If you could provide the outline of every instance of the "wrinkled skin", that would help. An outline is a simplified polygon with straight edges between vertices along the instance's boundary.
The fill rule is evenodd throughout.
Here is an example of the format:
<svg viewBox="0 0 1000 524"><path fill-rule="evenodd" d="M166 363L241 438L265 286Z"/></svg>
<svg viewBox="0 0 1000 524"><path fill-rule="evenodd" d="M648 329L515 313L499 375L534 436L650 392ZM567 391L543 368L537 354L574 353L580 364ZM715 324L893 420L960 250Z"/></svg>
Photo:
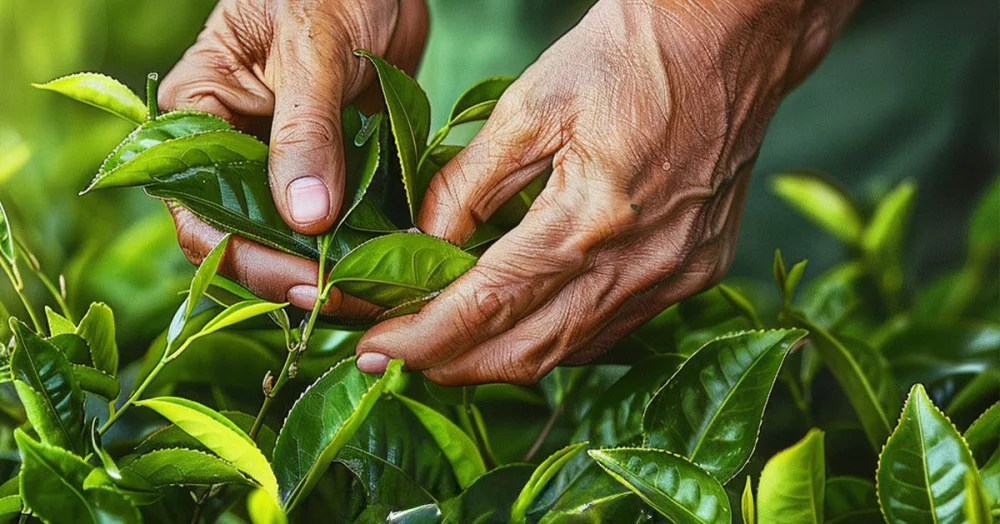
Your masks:
<svg viewBox="0 0 1000 524"><path fill-rule="evenodd" d="M358 345L358 367L367 372L381 372L389 358L403 358L408 369L420 370L437 383L459 385L492 382L532 383L557 365L587 362L667 306L720 281L732 261L750 172L768 121L783 95L817 64L855 3L833 0L718 2L701 1L601 0L574 29L561 38L508 89L484 127L466 149L433 178L416 225L423 231L460 244L504 202L550 164L554 170L549 182L521 224L489 248L477 265L418 313L383 322L370 330ZM286 277L233 263L231 269L279 295L282 286L268 283ZM364 314L368 306L347 297L337 302L338 314ZM293 294L287 298L302 308L312 304ZM286 156L280 150L272 170Z"/></svg>

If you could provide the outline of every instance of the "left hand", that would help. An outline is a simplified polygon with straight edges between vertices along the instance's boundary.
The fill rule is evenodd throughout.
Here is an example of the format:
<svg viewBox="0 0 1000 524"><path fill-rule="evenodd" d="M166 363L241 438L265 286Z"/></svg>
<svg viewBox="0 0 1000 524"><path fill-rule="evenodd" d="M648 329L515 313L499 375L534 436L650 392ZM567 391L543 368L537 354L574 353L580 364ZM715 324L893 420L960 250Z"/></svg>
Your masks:
<svg viewBox="0 0 1000 524"><path fill-rule="evenodd" d="M472 142L433 178L418 219L419 229L461 245L485 219L551 162L551 179L520 225L492 245L475 266L418 313L384 322L371 329L357 346L359 369L380 373L390 358L403 358L409 370L422 370L429 379L448 386L493 382L534 383L559 363L585 363L663 309L721 280L732 260L750 172L768 121L784 93L818 61L852 6L840 0L807 0L795 6L786 1L709 2L601 0L575 28L545 52L501 98L492 116Z"/></svg>

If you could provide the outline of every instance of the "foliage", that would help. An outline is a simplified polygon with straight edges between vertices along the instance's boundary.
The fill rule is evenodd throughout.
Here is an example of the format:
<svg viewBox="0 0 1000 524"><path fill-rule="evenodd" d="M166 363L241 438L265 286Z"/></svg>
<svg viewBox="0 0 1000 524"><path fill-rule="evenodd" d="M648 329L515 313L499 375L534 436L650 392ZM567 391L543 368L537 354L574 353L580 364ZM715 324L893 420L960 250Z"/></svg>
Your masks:
<svg viewBox="0 0 1000 524"><path fill-rule="evenodd" d="M999 325L996 321L997 257L1000 183L994 185L972 218L967 263L923 292L907 289L903 244L916 186L906 181L871 207L856 201L821 177L789 172L773 179L777 193L848 246L849 260L817 277L807 278L805 261L788 266L778 251L773 262L776 293L732 281L670 307L591 365L555 370L535 386L441 387L393 362L382 377L362 374L350 359L359 334L318 318L325 291L306 314L263 300L217 274L229 235L199 265L169 325L139 359L121 343L124 331L106 304L73 309L65 283L54 287L6 214L0 224L0 263L25 314L3 322L2 382L6 396L0 411L0 446L11 452L1 457L0 514L50 522L650 522L986 522L1000 513ZM377 68L387 112L366 115L351 107L343 112L349 203L331 231L317 237L296 234L280 220L267 187L266 145L208 114L158 111L153 77L145 101L111 78L93 74L73 75L42 85L139 125L109 155L87 190L141 185L149 195L179 203L218 228L318 262L317 285L361 297L386 309L382 317L411 313L475 264L477 253L519 220L537 192L526 190L512 201L504 220L490 220L467 247L408 231L432 174L462 147L444 143L453 127L487 118L511 78L490 78L474 86L457 101L444 128L430 133L430 106L416 82L369 52L359 52ZM42 315L26 293L25 269L52 295Z"/></svg>

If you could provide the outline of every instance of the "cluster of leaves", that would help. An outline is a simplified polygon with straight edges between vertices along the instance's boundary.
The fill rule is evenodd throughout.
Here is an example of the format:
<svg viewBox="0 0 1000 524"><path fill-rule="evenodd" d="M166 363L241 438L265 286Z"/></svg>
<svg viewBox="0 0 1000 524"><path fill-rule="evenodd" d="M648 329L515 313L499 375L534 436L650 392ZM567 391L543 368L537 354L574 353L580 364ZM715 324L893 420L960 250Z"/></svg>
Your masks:
<svg viewBox="0 0 1000 524"><path fill-rule="evenodd" d="M746 283L726 283L669 308L592 365L557 369L535 386L440 387L392 362L382 377L361 374L349 357L358 334L331 329L316 318L323 296L296 329L284 305L264 301L216 274L228 235L199 266L172 322L138 365L119 369L113 313L98 302L77 322L66 304L65 286L53 286L26 248L18 244L5 217L0 232L0 263L16 291L23 285L18 267L27 265L48 287L60 312L45 308L44 324L21 294L31 326L12 318L1 378L13 384L10 402L3 403L0 440L20 450L0 491L0 514L50 522L286 522L647 522L987 522L1000 513L1000 378L996 256L1000 246L1000 183L994 185L971 221L967 262L911 299L904 291L902 244L916 188L904 182L866 214L849 196L819 176L797 173L774 177L775 191L847 245L851 258L802 286L806 262L788 267L778 252L773 267L778 296ZM141 124L105 161L91 188L142 184L150 195L177 201L219 228L319 261L317 280L399 312L409 311L475 263L475 252L510 226L531 200L530 191L511 202L508 216L490 223L465 250L426 236L388 228L408 227L430 175L460 147L441 145L451 126L486 117L510 79L490 79L472 88L454 107L449 124L428 139L429 108L415 81L368 54L377 68L388 113L364 116L349 108L344 114L348 172L354 198L332 232L314 239L290 232L277 215L267 186L266 147L212 116L188 112L159 114L123 86L101 75L75 75L44 85ZM293 402L286 387L302 390Z"/></svg>

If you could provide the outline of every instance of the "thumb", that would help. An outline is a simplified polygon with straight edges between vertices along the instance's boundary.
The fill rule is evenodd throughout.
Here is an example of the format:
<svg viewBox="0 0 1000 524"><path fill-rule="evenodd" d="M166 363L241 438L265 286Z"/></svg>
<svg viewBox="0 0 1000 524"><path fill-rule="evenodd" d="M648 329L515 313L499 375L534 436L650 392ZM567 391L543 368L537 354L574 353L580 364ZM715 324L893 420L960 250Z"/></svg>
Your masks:
<svg viewBox="0 0 1000 524"><path fill-rule="evenodd" d="M286 223L294 229L304 234L319 234L331 226L341 206L345 183L343 144L340 114L345 86L350 83L344 59L330 53L341 53L333 44L324 52L317 48L323 43L301 38L289 39L277 38L281 42L289 42L288 46L275 50L274 94L275 98L270 144L269 169L272 192L276 206ZM349 54L351 50L344 48L343 52Z"/></svg>

